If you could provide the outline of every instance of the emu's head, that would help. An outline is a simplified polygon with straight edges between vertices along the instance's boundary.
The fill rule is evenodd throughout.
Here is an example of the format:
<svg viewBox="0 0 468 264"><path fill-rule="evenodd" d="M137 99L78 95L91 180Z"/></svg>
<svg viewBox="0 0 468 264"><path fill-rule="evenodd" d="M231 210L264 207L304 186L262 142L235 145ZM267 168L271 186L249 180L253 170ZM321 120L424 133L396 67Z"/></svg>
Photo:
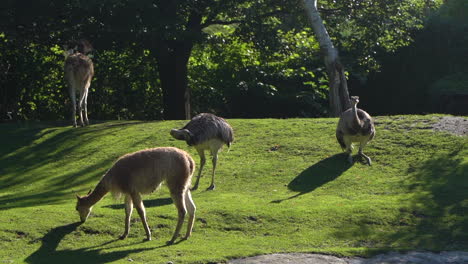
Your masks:
<svg viewBox="0 0 468 264"><path fill-rule="evenodd" d="M78 211L80 218L81 222L84 223L87 219L91 212L92 208L92 205L91 207L84 204L84 198L77 195L77 199L76 210Z"/></svg>
<svg viewBox="0 0 468 264"><path fill-rule="evenodd" d="M358 104L359 102L359 96L351 96L350 99L351 105L353 106Z"/></svg>
<svg viewBox="0 0 468 264"><path fill-rule="evenodd" d="M182 140L189 141L192 136L193 136L191 132L189 130L185 129L172 129L170 132L171 136L178 140Z"/></svg>

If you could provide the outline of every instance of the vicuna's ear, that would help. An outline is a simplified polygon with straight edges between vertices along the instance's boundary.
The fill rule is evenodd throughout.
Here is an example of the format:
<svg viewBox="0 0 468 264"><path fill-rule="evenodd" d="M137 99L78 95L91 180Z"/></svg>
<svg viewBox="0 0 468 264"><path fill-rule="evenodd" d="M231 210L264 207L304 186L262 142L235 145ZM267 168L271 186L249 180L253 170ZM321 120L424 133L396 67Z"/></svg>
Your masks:
<svg viewBox="0 0 468 264"><path fill-rule="evenodd" d="M76 196L77 200L80 200L81 198L77 193Z"/></svg>

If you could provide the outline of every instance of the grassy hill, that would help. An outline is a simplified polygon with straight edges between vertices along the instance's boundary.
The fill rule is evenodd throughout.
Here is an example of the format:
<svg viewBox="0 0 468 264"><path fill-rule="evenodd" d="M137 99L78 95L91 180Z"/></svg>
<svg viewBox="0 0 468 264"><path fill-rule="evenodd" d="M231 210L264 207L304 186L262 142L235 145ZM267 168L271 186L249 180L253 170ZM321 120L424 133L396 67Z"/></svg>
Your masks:
<svg viewBox="0 0 468 264"><path fill-rule="evenodd" d="M207 162L199 190L192 192L197 208L197 217L191 239L166 247L175 227L177 214L164 185L160 191L144 197L154 241L144 242L145 233L135 211L128 239L121 241L117 239L124 229L124 212L122 201L114 200L110 194L95 206L92 214L85 224L78 225L79 218L75 210L75 193L84 194L98 182L102 174L123 154L150 147L173 146L188 150L199 165L199 159L195 150L170 137L169 129L183 126L184 121L144 122L113 121L76 129L44 123L0 124L0 263L106 263L110 262L163 263L197 263L220 262L236 257L276 252L320 252L332 254L368 256L382 251L416 249L434 250L468 250L468 139L429 129L436 116L395 116L376 118L377 136L364 151L374 160L371 167L359 162L349 166L334 136L337 119L293 119L229 120L235 131L235 141L230 151L221 152L218 163L216 191L205 191L210 182L211 163Z"/></svg>

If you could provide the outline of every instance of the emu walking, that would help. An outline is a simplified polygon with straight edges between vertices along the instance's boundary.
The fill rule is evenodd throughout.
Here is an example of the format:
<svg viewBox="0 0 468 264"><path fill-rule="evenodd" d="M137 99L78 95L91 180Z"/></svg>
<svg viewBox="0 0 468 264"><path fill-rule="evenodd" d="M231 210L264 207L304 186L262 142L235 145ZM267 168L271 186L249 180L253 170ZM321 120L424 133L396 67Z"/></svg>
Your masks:
<svg viewBox="0 0 468 264"><path fill-rule="evenodd" d="M72 122L74 127L77 127L76 118L76 95L78 92L79 96L78 108L80 119L80 126L89 125L89 122L87 114L87 101L88 93L92 78L94 74L94 68L92 60L85 54L92 50L91 45L87 40L80 40L71 49L66 51L65 56L66 56L64 68L65 74L65 79L68 85L70 97L72 105Z"/></svg>
<svg viewBox="0 0 468 264"><path fill-rule="evenodd" d="M197 190L202 171L206 161L205 154L205 150L210 150L212 157L212 178L211 185L207 188L212 191L215 187L214 181L216 165L218 157L218 152L225 143L229 148L233 140L233 131L231 127L224 119L208 113L201 113L195 117L181 129L172 129L170 133L175 139L181 140L185 140L189 146L194 146L200 157L200 166L197 178L194 186L191 190Z"/></svg>
<svg viewBox="0 0 468 264"><path fill-rule="evenodd" d="M189 188L194 169L195 163L188 153L180 149L169 147L162 147L142 150L122 156L106 173L101 179L93 191L82 197L77 196L77 203L76 208L82 222L86 221L92 209L93 205L100 201L108 192L112 192L116 196L125 195L125 230L119 239L124 239L128 236L130 227L130 218L133 210L133 206L135 206L143 224L146 234L146 239L151 241L151 232L147 223L146 214L141 195L153 192L165 181L178 212L178 220L176 228L172 238L167 244L172 244L177 237L183 224L186 213L188 212L189 218L185 240L191 235L194 222L196 208L191 196Z"/></svg>
<svg viewBox="0 0 468 264"><path fill-rule="evenodd" d="M375 135L375 129L373 121L370 115L362 109L358 109L357 105L359 102L359 96L351 96L351 103L352 107L341 114L336 131L336 137L341 147L348 155L348 159L350 163L354 163L351 154L353 148L352 143L359 141L360 145L358 154L366 159L368 165L371 165L371 159L363 153L363 149L369 141L373 139Z"/></svg>

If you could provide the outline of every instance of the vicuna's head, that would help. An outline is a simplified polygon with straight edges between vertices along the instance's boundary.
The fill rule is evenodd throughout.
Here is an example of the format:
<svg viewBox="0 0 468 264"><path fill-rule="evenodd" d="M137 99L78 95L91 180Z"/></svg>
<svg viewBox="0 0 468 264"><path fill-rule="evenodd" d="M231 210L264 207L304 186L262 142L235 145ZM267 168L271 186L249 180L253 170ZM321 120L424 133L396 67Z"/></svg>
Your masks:
<svg viewBox="0 0 468 264"><path fill-rule="evenodd" d="M192 133L189 130L185 129L172 129L170 132L171 136L175 138L175 139L188 141L192 137Z"/></svg>
<svg viewBox="0 0 468 264"><path fill-rule="evenodd" d="M351 96L350 99L351 105L354 106L358 104L359 102L359 97L357 96Z"/></svg>
<svg viewBox="0 0 468 264"><path fill-rule="evenodd" d="M83 54L87 54L94 50L91 44L88 40L84 39L80 39L78 40L74 40L70 41L66 44L63 47L65 51L66 56L73 54L78 52Z"/></svg>
<svg viewBox="0 0 468 264"><path fill-rule="evenodd" d="M92 206L87 205L84 201L84 197L81 197L77 195L77 199L76 210L78 211L80 218L81 222L84 223L87 219L91 212L92 208Z"/></svg>

